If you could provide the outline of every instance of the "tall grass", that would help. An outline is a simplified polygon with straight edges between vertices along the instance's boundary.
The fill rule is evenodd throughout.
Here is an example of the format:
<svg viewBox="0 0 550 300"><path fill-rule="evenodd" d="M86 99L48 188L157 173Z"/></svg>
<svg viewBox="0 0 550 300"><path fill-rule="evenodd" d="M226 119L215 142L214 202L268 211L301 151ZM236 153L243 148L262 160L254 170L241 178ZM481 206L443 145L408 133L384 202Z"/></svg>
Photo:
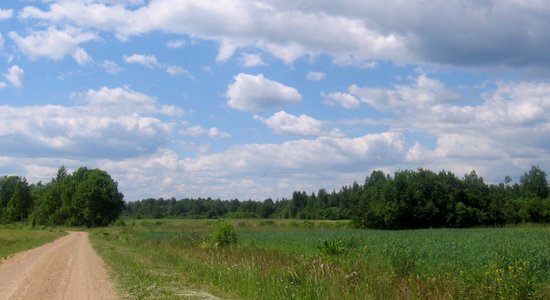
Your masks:
<svg viewBox="0 0 550 300"><path fill-rule="evenodd" d="M129 221L126 226L95 230L92 235L93 243L112 269L126 295L132 298L146 298L161 294L163 298L181 298L184 291L203 290L223 297L251 299L303 299L472 298L550 298L550 227L521 227L490 229L388 231L346 229L345 223L297 222L242 220L233 222L237 232L238 242L236 246L222 248L201 247L210 237L216 223L207 221Z"/></svg>
<svg viewBox="0 0 550 300"><path fill-rule="evenodd" d="M66 234L66 232L56 229L31 229L20 227L9 227L5 226L0 228L0 260L21 251L30 249L51 241Z"/></svg>

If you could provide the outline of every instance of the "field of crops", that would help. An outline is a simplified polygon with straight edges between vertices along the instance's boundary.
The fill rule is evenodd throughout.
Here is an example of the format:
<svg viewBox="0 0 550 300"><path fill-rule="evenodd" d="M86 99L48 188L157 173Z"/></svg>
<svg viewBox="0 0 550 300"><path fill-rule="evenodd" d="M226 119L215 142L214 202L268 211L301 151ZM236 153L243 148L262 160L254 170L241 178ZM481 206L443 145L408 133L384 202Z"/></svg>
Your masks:
<svg viewBox="0 0 550 300"><path fill-rule="evenodd" d="M219 225L215 221L197 220L129 220L126 225L94 230L92 236L93 243L110 267L124 295L134 298L160 297L175 298L190 296L182 291L190 289L203 290L222 297L250 299L314 299L417 298L550 298L550 227L536 226L478 229L444 229L401 231L383 231L350 229L345 222L258 220L236 220L231 222L236 232L237 242L222 248L213 235Z"/></svg>

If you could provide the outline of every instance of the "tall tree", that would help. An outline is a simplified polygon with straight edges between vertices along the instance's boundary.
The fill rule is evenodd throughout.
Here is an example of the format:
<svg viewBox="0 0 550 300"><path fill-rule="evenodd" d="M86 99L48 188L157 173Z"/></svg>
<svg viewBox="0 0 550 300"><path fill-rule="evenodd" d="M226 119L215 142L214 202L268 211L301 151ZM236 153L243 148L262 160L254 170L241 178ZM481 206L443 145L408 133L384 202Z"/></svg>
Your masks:
<svg viewBox="0 0 550 300"><path fill-rule="evenodd" d="M549 189L548 184L547 177L546 173L537 166L532 166L530 171L525 173L520 180L520 189L524 197L528 197L547 198L549 194Z"/></svg>
<svg viewBox="0 0 550 300"><path fill-rule="evenodd" d="M11 221L15 221L17 220L23 222L29 215L32 209L33 201L28 183L25 178L18 180L15 185L15 188L7 208L9 219Z"/></svg>

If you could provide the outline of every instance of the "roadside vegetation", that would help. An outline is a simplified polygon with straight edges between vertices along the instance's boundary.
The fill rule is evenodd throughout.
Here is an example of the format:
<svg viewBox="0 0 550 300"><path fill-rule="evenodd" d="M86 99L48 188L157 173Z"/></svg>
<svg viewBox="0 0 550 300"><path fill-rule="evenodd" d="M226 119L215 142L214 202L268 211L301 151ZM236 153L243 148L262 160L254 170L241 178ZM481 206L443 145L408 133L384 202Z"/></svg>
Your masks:
<svg viewBox="0 0 550 300"><path fill-rule="evenodd" d="M53 228L43 229L32 229L19 226L0 226L0 261L5 258L19 252L33 248L54 240L66 234L67 232Z"/></svg>
<svg viewBox="0 0 550 300"><path fill-rule="evenodd" d="M250 299L380 299L499 298L513 299L540 298L544 299L550 297L550 226L526 226L503 228L463 229L440 229L385 231L349 228L349 222L341 221L255 220L212 221L206 220L127 220L111 227L94 229L91 236L93 244L109 266L123 294L129 298L180 298L191 297L189 289L205 290L222 297ZM231 242L215 243L222 240Z"/></svg>

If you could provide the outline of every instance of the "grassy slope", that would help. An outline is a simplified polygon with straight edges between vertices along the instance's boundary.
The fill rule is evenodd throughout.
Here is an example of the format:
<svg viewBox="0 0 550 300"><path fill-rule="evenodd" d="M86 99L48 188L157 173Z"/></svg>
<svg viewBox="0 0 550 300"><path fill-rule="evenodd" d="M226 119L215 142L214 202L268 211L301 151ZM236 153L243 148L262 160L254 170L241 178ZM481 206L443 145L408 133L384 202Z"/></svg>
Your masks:
<svg viewBox="0 0 550 300"><path fill-rule="evenodd" d="M26 229L0 228L0 259L7 257L15 253L30 249L54 240L66 234L66 232L60 230L54 229L42 230Z"/></svg>
<svg viewBox="0 0 550 300"><path fill-rule="evenodd" d="M274 221L234 221L240 241L237 246L227 249L205 247L205 241L212 229L212 221L171 220L167 221L129 221L127 226L95 230L92 235L93 243L113 271L124 294L132 298L184 298L189 285L194 289L207 290L217 295L249 299L290 299L441 298L524 298L528 296L550 299L550 227L535 226L492 229L392 231L360 230L340 228L341 223Z"/></svg>

